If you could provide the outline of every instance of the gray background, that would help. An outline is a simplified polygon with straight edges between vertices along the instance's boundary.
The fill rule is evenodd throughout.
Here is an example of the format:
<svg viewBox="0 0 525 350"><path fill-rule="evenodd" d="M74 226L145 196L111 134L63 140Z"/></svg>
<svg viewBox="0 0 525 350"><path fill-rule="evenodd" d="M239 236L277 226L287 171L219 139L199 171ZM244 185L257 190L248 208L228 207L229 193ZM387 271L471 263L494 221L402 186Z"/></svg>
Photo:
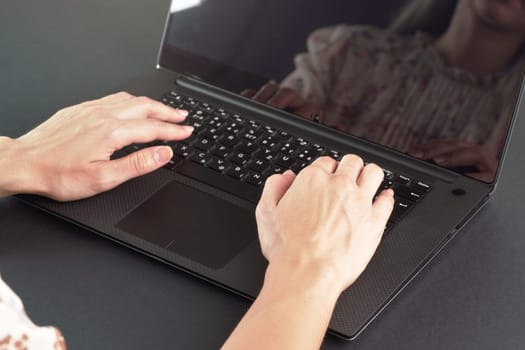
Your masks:
<svg viewBox="0 0 525 350"><path fill-rule="evenodd" d="M11 199L0 199L0 270L3 277L21 296L33 320L40 324L54 324L62 330L71 349L213 349L221 345L248 307L248 303L227 292ZM525 116L518 122L504 172L497 192L492 200L449 246L355 342L345 342L329 336L322 347L328 349L522 349L525 344L525 311L524 238L522 218L525 206L522 202L524 196L523 175L525 168ZM0 9L0 134L15 137L44 120L60 107L114 91L153 68L169 0L89 0L42 0L1 2Z"/></svg>

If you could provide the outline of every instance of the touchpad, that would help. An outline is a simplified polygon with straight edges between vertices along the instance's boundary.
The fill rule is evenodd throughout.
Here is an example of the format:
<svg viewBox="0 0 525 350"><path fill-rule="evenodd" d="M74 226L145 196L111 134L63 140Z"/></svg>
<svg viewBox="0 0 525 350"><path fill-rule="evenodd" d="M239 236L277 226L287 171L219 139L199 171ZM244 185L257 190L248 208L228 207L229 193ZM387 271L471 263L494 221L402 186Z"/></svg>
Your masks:
<svg viewBox="0 0 525 350"><path fill-rule="evenodd" d="M256 238L256 224L253 211L242 207L231 202L177 181L173 181L166 185L130 213L116 225L117 228L173 251L183 256L214 269L222 267L252 241Z"/></svg>

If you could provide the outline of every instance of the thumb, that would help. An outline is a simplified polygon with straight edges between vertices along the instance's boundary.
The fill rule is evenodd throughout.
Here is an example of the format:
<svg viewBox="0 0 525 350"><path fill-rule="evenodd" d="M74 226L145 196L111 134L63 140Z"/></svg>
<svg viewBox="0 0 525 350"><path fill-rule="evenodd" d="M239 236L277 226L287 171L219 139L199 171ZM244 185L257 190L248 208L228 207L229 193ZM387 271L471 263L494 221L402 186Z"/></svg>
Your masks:
<svg viewBox="0 0 525 350"><path fill-rule="evenodd" d="M268 261L269 260L272 243L278 235L277 222L275 218L275 210L277 205L286 192L290 188L295 178L295 174L289 170L282 174L276 174L268 178L265 184L262 195L256 209L256 217L259 240L262 252Z"/></svg>
<svg viewBox="0 0 525 350"><path fill-rule="evenodd" d="M144 175L158 169L168 163L168 162L173 156L173 152L171 148L167 146L157 146L143 149L130 154L127 156L117 159L105 162L105 177L112 179L112 187L118 186L122 183L139 176Z"/></svg>

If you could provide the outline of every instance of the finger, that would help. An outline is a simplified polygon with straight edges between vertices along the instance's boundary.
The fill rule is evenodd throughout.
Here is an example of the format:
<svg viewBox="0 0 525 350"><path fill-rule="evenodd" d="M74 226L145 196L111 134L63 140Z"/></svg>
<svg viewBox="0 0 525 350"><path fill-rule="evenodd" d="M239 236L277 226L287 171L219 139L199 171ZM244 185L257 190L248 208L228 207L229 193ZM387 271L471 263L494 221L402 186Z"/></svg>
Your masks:
<svg viewBox="0 0 525 350"><path fill-rule="evenodd" d="M372 206L372 212L375 229L382 234L389 218L393 210L395 201L394 198L394 193L392 189L388 189L381 192L375 199Z"/></svg>
<svg viewBox="0 0 525 350"><path fill-rule="evenodd" d="M257 101L265 103L278 91L279 87L278 85L272 82L269 82L260 88L258 92L252 97Z"/></svg>
<svg viewBox="0 0 525 350"><path fill-rule="evenodd" d="M268 104L281 109L287 108L296 109L302 107L305 103L302 97L293 90L289 88L281 88L268 100Z"/></svg>
<svg viewBox="0 0 525 350"><path fill-rule="evenodd" d="M271 176L266 180L261 197L258 205L268 208L276 207L279 202L289 188L292 184L296 176L291 170L288 170L282 174L276 174Z"/></svg>
<svg viewBox="0 0 525 350"><path fill-rule="evenodd" d="M322 113L320 107L312 103L305 103L303 106L293 111L296 115L299 115L307 118L312 120L316 115L319 119L318 120L320 123L322 119Z"/></svg>
<svg viewBox="0 0 525 350"><path fill-rule="evenodd" d="M256 90L252 89L246 89L241 92L242 97L243 96L246 97L251 98L256 94Z"/></svg>
<svg viewBox="0 0 525 350"><path fill-rule="evenodd" d="M382 168L374 164L369 164L364 167L357 179L358 186L362 188L371 198L374 196L383 180L384 174Z"/></svg>
<svg viewBox="0 0 525 350"><path fill-rule="evenodd" d="M465 147L466 145L464 141L458 140L434 140L426 143L415 146L414 145L408 153L418 158L425 159L431 159L442 154L450 152L456 149Z"/></svg>
<svg viewBox="0 0 525 350"><path fill-rule="evenodd" d="M170 147L166 146L158 146L156 147L151 147L137 151L125 157L113 160L100 162L101 172L103 173L102 178L106 180L103 185L103 190L108 190L119 185L124 182L128 181L129 179L149 173L165 165L173 157L173 153Z"/></svg>
<svg viewBox="0 0 525 350"><path fill-rule="evenodd" d="M349 176L352 180L356 181L360 174L363 169L364 164L362 159L358 155L348 154L341 159L337 168L336 173L340 174L344 174L345 176Z"/></svg>
<svg viewBox="0 0 525 350"><path fill-rule="evenodd" d="M147 143L155 140L172 141L185 139L190 136L193 131L193 127L186 125L178 125L150 119L140 119L138 120L131 120L122 122L118 129L111 134L114 139L112 141L116 143L117 147L123 147L133 143Z"/></svg>
<svg viewBox="0 0 525 350"><path fill-rule="evenodd" d="M307 168L310 167L318 167L324 170L330 174L337 170L338 165L337 161L330 157L324 156L323 156L314 160Z"/></svg>
<svg viewBox="0 0 525 350"><path fill-rule="evenodd" d="M135 97L135 98L122 101L114 106L117 116L121 119L138 119L149 118L174 123L179 123L183 121L189 113L187 111L176 109L146 97Z"/></svg>

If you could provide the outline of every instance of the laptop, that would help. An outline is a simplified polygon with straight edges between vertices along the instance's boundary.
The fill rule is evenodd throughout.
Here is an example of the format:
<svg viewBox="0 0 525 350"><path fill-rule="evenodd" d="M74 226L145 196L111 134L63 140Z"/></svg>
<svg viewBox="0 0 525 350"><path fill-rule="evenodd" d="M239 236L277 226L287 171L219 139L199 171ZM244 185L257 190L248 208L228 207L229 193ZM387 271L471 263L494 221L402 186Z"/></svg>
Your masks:
<svg viewBox="0 0 525 350"><path fill-rule="evenodd" d="M431 10L423 21L409 21L415 12L404 1L380 0L369 1L276 0L173 0L169 10L156 66L149 75L123 89L160 100L170 106L190 111L185 123L196 127L189 140L167 143L174 149L174 158L166 167L89 199L64 203L33 195L18 196L26 202L112 240L246 298L255 299L261 287L267 263L259 249L254 210L267 176L289 169L299 172L320 155L340 159L347 152L383 166L385 177L381 188L395 188L396 204L380 246L363 275L339 297L328 331L347 340L356 338L488 200L495 189L517 109L523 72L519 60L503 71L480 76L447 65L434 46L433 38L445 29L453 9ZM113 154L119 158L143 147L167 142L158 140L146 145L131 145ZM440 157L453 162L447 167Z"/></svg>

